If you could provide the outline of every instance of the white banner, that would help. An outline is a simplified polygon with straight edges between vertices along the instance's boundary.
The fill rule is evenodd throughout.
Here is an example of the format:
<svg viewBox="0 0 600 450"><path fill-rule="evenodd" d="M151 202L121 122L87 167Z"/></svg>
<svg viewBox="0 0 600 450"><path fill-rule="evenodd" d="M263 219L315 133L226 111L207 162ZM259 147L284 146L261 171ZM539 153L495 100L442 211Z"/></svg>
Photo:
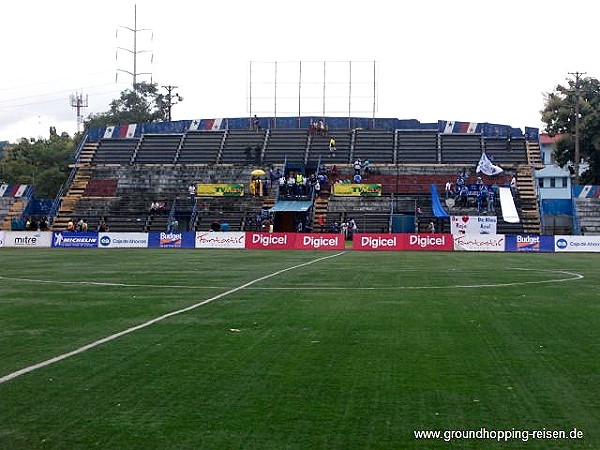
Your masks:
<svg viewBox="0 0 600 450"><path fill-rule="evenodd" d="M581 236L559 235L555 237L555 252L600 252L600 236Z"/></svg>
<svg viewBox="0 0 600 450"><path fill-rule="evenodd" d="M497 228L497 216L451 216L451 234L456 235L468 235L472 234L479 235L485 234L486 235L495 235Z"/></svg>
<svg viewBox="0 0 600 450"><path fill-rule="evenodd" d="M472 234L470 235L462 235L454 236L454 251L484 251L489 252L496 251L501 252L505 251L505 235L478 235Z"/></svg>
<svg viewBox="0 0 600 450"><path fill-rule="evenodd" d="M4 235L4 247L51 247L52 237L52 232L26 231L6 231Z"/></svg>
<svg viewBox="0 0 600 450"><path fill-rule="evenodd" d="M148 248L148 233L113 233L109 232L107 233L99 233L98 248Z"/></svg>
<svg viewBox="0 0 600 450"><path fill-rule="evenodd" d="M245 248L245 238L246 234L243 232L196 232L195 243L195 248Z"/></svg>
<svg viewBox="0 0 600 450"><path fill-rule="evenodd" d="M0 230L0 247L3 247L4 245L4 231Z"/></svg>

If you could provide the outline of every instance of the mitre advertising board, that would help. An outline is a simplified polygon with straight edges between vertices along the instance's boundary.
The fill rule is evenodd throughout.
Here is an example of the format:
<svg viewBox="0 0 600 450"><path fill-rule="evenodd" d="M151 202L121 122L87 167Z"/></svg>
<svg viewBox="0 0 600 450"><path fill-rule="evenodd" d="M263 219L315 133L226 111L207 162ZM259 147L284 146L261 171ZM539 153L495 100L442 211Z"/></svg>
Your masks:
<svg viewBox="0 0 600 450"><path fill-rule="evenodd" d="M52 234L51 232L29 231L7 231L4 235L4 247L51 247Z"/></svg>

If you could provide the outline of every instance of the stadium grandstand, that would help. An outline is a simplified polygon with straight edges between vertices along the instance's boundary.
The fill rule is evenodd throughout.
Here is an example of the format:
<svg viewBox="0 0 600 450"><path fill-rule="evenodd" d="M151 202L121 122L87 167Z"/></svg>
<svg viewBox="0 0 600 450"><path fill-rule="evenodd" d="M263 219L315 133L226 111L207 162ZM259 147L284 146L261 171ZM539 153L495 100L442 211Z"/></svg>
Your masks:
<svg viewBox="0 0 600 450"><path fill-rule="evenodd" d="M504 220L503 206L499 200L487 214L498 216L498 233L540 233L540 210L535 190L534 170L541 165L538 130L534 128L521 129L499 124L447 121L424 123L414 120L374 118L310 117L262 117L256 121L251 118L206 119L110 126L88 130L79 146L71 173L49 212L52 230L64 230L70 221L84 218L92 231L104 219L112 231L163 231L175 219L180 230L208 230L216 223L226 223L230 231L255 230L266 211L276 231L294 231L300 219L305 229L328 232L338 224L353 219L361 232L403 232L422 231L433 220L439 232L449 232L449 216L479 215L475 193L471 190L466 205L445 197L444 188L448 180L454 184L462 173L467 186L475 186L478 176L488 188L508 187L513 175L519 186L513 198L520 220ZM310 179L320 179L323 185L317 194L309 189L300 196L282 198L278 185L269 178L270 169L286 177L299 173ZM482 153L504 170L496 176L476 172ZM359 187L352 190L357 159L361 162ZM200 189L194 198L187 195L190 184ZM260 178L261 190L255 192L253 183ZM161 204L161 211L150 210L153 203ZM330 138L336 141L335 153L330 150ZM346 189L337 189L337 184L347 184Z"/></svg>

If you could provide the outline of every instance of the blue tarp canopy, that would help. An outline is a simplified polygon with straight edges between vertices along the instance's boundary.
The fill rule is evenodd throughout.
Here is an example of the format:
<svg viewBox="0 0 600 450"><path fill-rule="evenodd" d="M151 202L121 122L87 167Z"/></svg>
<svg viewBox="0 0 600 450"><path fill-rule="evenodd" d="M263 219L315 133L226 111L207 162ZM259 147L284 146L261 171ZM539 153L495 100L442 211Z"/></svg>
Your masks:
<svg viewBox="0 0 600 450"><path fill-rule="evenodd" d="M441 203L439 197L435 184L431 184L430 189L432 204L432 210L436 218L449 218L449 215L444 208Z"/></svg>
<svg viewBox="0 0 600 450"><path fill-rule="evenodd" d="M312 201L295 201L284 200L276 202L274 206L270 208L270 212L282 212L286 211L299 212L305 212L309 210L312 205Z"/></svg>

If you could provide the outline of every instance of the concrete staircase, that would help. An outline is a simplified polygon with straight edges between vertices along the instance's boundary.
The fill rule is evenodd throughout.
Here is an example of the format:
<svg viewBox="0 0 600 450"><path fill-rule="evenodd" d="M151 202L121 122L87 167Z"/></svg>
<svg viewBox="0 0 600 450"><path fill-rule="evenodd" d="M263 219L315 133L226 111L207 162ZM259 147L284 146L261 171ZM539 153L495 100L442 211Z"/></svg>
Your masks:
<svg viewBox="0 0 600 450"><path fill-rule="evenodd" d="M540 224L540 215L534 176L532 167L529 165L518 165L516 177L517 181L518 196L516 205L523 225L523 233L539 234L541 229Z"/></svg>
<svg viewBox="0 0 600 450"><path fill-rule="evenodd" d="M544 166L541 157L541 153L540 146L538 141L526 141L526 151L528 163L536 170L541 170Z"/></svg>
<svg viewBox="0 0 600 450"><path fill-rule="evenodd" d="M19 198L14 201L10 206L7 213L4 217L4 219L0 228L0 229L5 230L11 230L12 219L16 218L20 218L23 214L23 212L27 204L25 200Z"/></svg>
<svg viewBox="0 0 600 450"><path fill-rule="evenodd" d="M327 229L327 216L329 205L329 196L320 196L315 199L314 203L313 212L313 230L317 232L325 232ZM323 228L319 224L319 216L323 216Z"/></svg>
<svg viewBox="0 0 600 450"><path fill-rule="evenodd" d="M65 196L62 197L59 210L52 224L52 230L62 230L66 229L68 223L71 218L75 220L74 214L75 208L77 203L83 195L84 192L93 173L93 168L90 166L82 166L78 167L71 184Z"/></svg>
<svg viewBox="0 0 600 450"><path fill-rule="evenodd" d="M82 196L93 174L94 169L91 164L99 144L96 142L86 142L80 153L78 161L76 165L76 172L66 195L62 197L59 211L53 221L51 228L53 230L64 230L71 218L75 219L73 216L76 204Z"/></svg>

